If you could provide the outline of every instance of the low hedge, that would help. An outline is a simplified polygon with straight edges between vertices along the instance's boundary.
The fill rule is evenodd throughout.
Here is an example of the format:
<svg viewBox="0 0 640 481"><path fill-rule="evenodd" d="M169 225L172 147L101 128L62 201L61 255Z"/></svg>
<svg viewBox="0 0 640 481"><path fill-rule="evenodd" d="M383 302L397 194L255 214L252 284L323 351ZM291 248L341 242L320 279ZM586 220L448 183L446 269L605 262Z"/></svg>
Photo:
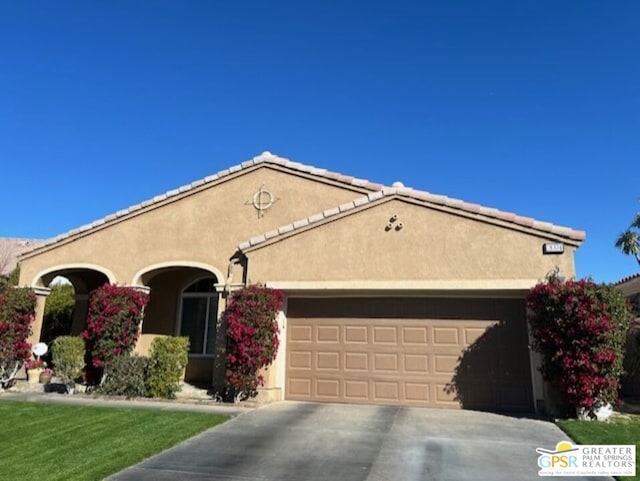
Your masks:
<svg viewBox="0 0 640 481"><path fill-rule="evenodd" d="M125 396L128 398L137 397L143 397L147 395L146 384L146 379L149 362L148 357L133 355L135 356L119 356L111 361L106 371L104 381L97 391L103 394Z"/></svg>
<svg viewBox="0 0 640 481"><path fill-rule="evenodd" d="M147 395L151 397L173 398L180 389L181 380L188 361L189 339L186 337L157 337L153 341L151 346L146 384L147 390Z"/></svg>
<svg viewBox="0 0 640 481"><path fill-rule="evenodd" d="M66 382L72 384L81 376L84 366L85 344L82 338L78 336L59 336L53 341L52 348L52 360L55 369L56 375L60 377Z"/></svg>

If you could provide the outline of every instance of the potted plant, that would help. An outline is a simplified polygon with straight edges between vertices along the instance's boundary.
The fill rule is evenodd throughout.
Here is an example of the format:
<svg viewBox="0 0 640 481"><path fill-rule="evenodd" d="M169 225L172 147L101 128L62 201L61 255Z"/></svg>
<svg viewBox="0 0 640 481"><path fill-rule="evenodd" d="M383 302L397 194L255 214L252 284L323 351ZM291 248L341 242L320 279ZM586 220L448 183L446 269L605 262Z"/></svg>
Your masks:
<svg viewBox="0 0 640 481"><path fill-rule="evenodd" d="M42 370L39 376L39 382L42 384L48 384L51 380L54 373L53 369L49 368L44 368L46 369Z"/></svg>
<svg viewBox="0 0 640 481"><path fill-rule="evenodd" d="M38 358L34 360L27 360L25 364L27 375L27 381L30 383L38 383L40 374L42 370L46 368L46 363Z"/></svg>

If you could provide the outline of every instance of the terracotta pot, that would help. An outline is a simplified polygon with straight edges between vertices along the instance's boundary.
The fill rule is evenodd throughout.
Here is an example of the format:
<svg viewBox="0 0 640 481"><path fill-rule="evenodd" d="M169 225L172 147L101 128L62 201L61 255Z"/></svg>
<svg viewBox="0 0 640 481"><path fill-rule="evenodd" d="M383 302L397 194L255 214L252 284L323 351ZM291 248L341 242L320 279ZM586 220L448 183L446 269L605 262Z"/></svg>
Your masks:
<svg viewBox="0 0 640 481"><path fill-rule="evenodd" d="M39 376L39 382L43 384L46 384L50 382L52 378L52 376L51 374L47 374L43 372L41 372Z"/></svg>

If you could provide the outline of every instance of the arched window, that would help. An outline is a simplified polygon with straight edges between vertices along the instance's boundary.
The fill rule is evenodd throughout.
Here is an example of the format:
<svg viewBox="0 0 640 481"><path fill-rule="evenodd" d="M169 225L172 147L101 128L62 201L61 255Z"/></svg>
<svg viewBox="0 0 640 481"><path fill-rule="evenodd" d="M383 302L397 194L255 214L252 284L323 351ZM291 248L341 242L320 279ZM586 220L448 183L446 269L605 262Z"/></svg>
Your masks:
<svg viewBox="0 0 640 481"><path fill-rule="evenodd" d="M201 355L213 355L215 350L216 329L218 310L218 294L215 288L217 281L216 277L207 277L192 283L183 290L180 315L180 335L188 337L190 341L190 354Z"/></svg>

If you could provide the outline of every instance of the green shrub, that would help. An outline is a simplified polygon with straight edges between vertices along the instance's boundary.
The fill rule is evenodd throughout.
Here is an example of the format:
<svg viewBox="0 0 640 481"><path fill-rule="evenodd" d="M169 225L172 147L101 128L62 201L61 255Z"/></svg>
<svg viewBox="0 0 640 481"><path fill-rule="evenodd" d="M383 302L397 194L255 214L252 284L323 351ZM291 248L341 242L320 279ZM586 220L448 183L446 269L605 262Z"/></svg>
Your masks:
<svg viewBox="0 0 640 481"><path fill-rule="evenodd" d="M180 389L180 381L188 360L189 340L187 337L157 337L152 342L149 359L149 366L147 378L147 394L151 397L173 398Z"/></svg>
<svg viewBox="0 0 640 481"><path fill-rule="evenodd" d="M56 374L69 384L73 385L76 379L82 375L82 371L84 367L85 344L82 338L78 336L60 336L53 341L52 350L52 356L55 367Z"/></svg>
<svg viewBox="0 0 640 481"><path fill-rule="evenodd" d="M134 355L135 356L121 356L112 360L105 371L105 378L101 386L98 391L103 394L125 396L128 398L146 396L145 378L147 374L149 360L147 357Z"/></svg>

